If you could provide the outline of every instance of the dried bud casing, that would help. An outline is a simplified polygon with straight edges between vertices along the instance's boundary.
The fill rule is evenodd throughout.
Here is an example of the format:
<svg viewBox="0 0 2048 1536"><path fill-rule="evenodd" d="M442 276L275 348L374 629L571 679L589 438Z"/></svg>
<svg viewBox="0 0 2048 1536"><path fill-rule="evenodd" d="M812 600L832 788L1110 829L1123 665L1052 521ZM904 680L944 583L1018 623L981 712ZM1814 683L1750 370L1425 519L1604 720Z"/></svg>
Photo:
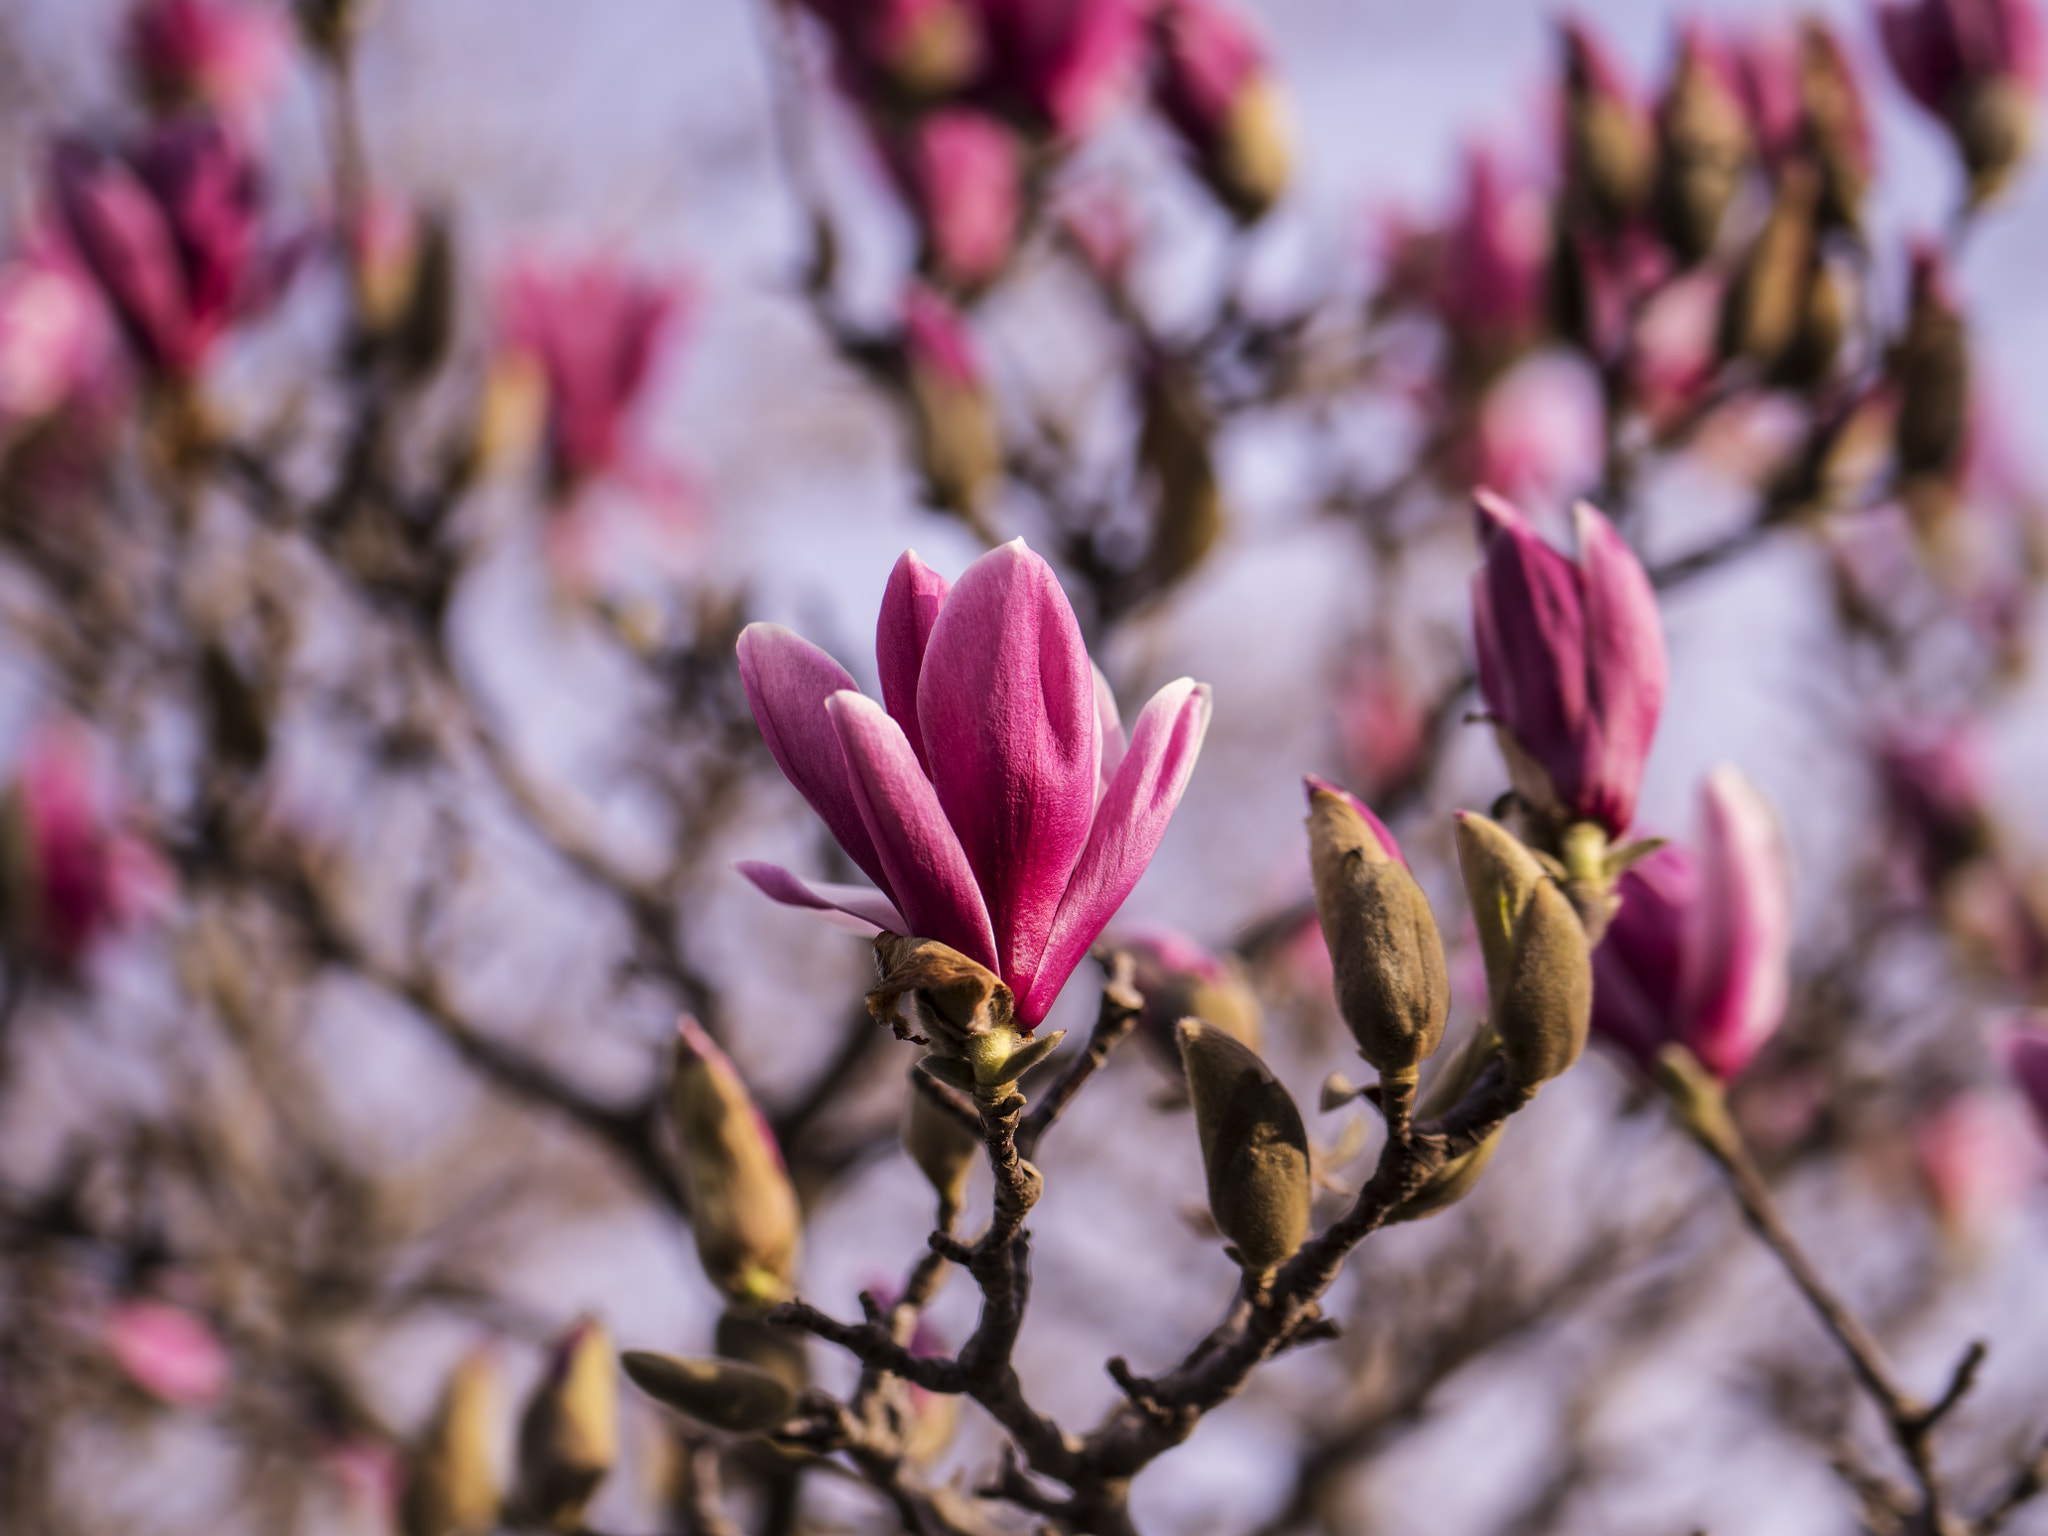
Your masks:
<svg viewBox="0 0 2048 1536"><path fill-rule="evenodd" d="M1449 1004L1449 981L1441 938L1426 899L1417 882L1345 796L1311 784L1308 826L1315 896L1322 929L1333 964L1336 1000L1363 1056L1386 1077L1413 1079L1420 1062L1434 1053L1441 1041Z"/></svg>
<svg viewBox="0 0 2048 1536"><path fill-rule="evenodd" d="M937 941L905 937L884 931L874 939L880 982L865 998L870 1013L877 1021L892 1025L898 1037L933 1045L933 1053L921 1065L941 1080L991 1099L1000 1097L1023 1073L1052 1054L1064 1037L1064 1030L1033 1038L1015 1027L1013 994L998 976L970 958Z"/></svg>
<svg viewBox="0 0 2048 1536"><path fill-rule="evenodd" d="M1304 1123L1291 1097L1256 1054L1225 1032L1196 1018L1180 1023L1178 1035L1205 1167L1211 1213L1249 1276L1264 1277L1294 1253L1308 1234L1311 1192L1308 1144Z"/></svg>
<svg viewBox="0 0 2048 1536"><path fill-rule="evenodd" d="M796 1197L774 1139L731 1063L693 1019L682 1020L670 1096L671 1120L681 1152L680 1171L698 1253L706 1274L730 1299L760 1303L783 1299L791 1292L799 1246L801 1218Z"/></svg>
<svg viewBox="0 0 2048 1536"><path fill-rule="evenodd" d="M1802 321L1816 256L1816 214L1820 183L1812 166L1796 161L1782 168L1772 210L1748 254L1738 280L1730 287L1722 315L1722 354L1744 358L1765 370L1772 369L1791 345Z"/></svg>
<svg viewBox="0 0 2048 1536"><path fill-rule="evenodd" d="M785 1421L795 1409L798 1397L786 1384L766 1372L727 1360L676 1357L648 1351L624 1351L619 1360L634 1385L661 1404L712 1428L738 1435L758 1435Z"/></svg>
<svg viewBox="0 0 2048 1536"><path fill-rule="evenodd" d="M1499 1055L1499 1042L1489 1025L1481 1024L1468 1036L1428 1083L1416 1109L1417 1120L1435 1120L1455 1108ZM1413 1221L1432 1215L1462 1200L1475 1186L1489 1164L1505 1129L1504 1124L1467 1152L1449 1161L1425 1182L1415 1194L1387 1219L1391 1222Z"/></svg>
<svg viewBox="0 0 2048 1536"><path fill-rule="evenodd" d="M968 1180L982 1145L981 1139L939 1095L945 1091L921 1073L913 1070L903 1135L904 1146L930 1183L940 1203L940 1228L947 1228L964 1204Z"/></svg>
<svg viewBox="0 0 2048 1536"><path fill-rule="evenodd" d="M433 1417L411 1457L399 1518L404 1536L484 1536L498 1527L501 1510L501 1492L490 1448L501 1417L501 1390L495 1363L489 1351L480 1348L465 1356L450 1374Z"/></svg>
<svg viewBox="0 0 2048 1536"><path fill-rule="evenodd" d="M1590 1016L1592 989L1590 951L1583 925L1563 891L1522 844L1489 818L1461 812L1456 830L1459 858L1485 961L1492 1029L1499 1038L1503 1064L1510 1081L1531 1090L1568 1069L1584 1048Z"/></svg>
<svg viewBox="0 0 2048 1536"><path fill-rule="evenodd" d="M584 1511L618 1458L618 1401L612 1341L601 1323L587 1318L575 1325L557 1346L522 1415L518 1439L518 1476L514 1504L522 1521L560 1532L579 1530Z"/></svg>

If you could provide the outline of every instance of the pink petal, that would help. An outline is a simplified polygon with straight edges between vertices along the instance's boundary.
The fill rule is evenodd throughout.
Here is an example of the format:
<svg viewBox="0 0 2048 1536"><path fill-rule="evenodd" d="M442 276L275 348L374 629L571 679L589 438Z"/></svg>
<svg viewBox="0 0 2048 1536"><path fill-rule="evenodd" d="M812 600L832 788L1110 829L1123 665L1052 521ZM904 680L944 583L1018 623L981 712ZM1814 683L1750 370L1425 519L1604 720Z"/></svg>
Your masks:
<svg viewBox="0 0 2048 1536"><path fill-rule="evenodd" d="M1019 995L1019 1018L1028 1028L1043 1019L1069 976L1147 868L1190 776L1211 716L1210 688L1184 678L1164 686L1146 705L1135 724L1130 749L1098 810L1091 835L1065 893L1043 957Z"/></svg>
<svg viewBox="0 0 2048 1536"><path fill-rule="evenodd" d="M2048 1015L2038 1011L2016 1013L1996 1045L2007 1071L2026 1096L2044 1136L2048 1136Z"/></svg>
<svg viewBox="0 0 2048 1536"><path fill-rule="evenodd" d="M205 1320L181 1307L150 1300L129 1300L118 1305L107 1316L102 1339L120 1367L138 1386L168 1404L198 1407L216 1400L227 1387L232 1367L227 1351Z"/></svg>
<svg viewBox="0 0 2048 1536"><path fill-rule="evenodd" d="M1549 547L1513 506L1487 490L1474 493L1485 563L1474 578L1474 621L1481 687L1489 708L1551 774L1559 795L1569 803L1578 788L1576 748L1586 711L1581 575L1568 559Z"/></svg>
<svg viewBox="0 0 2048 1536"><path fill-rule="evenodd" d="M878 704L851 690L833 694L826 707L841 741L866 824L913 935L936 939L993 969L997 948L987 909L959 839L940 806L936 791L918 764L903 730Z"/></svg>
<svg viewBox="0 0 2048 1536"><path fill-rule="evenodd" d="M864 887L826 882L807 882L782 867L765 861L744 860L732 866L767 896L781 904L816 912L835 925L868 934L881 928L912 937L912 928L883 893Z"/></svg>
<svg viewBox="0 0 2048 1536"><path fill-rule="evenodd" d="M1304 786L1312 806L1314 793L1320 790L1338 797L1347 803L1365 822L1391 857L1407 868L1408 862L1393 835L1377 815L1361 799L1330 780L1311 774L1304 776Z"/></svg>
<svg viewBox="0 0 2048 1536"><path fill-rule="evenodd" d="M1012 985L1034 973L1075 865L1090 837L1102 751L1093 670L1073 612L1050 567L1019 539L977 558L953 588L932 631L919 686L918 713L939 803L960 841L987 904L1000 959L996 969Z"/></svg>
<svg viewBox="0 0 2048 1536"><path fill-rule="evenodd" d="M1102 732L1101 765L1096 796L1098 802L1112 781L1126 753L1127 743L1114 693L1105 675L1091 664L1094 677L1096 705Z"/></svg>
<svg viewBox="0 0 2048 1536"><path fill-rule="evenodd" d="M849 858L887 893L881 862L860 813L844 756L825 709L825 701L834 693L855 687L851 676L822 650L778 624L749 624L736 643L741 675L752 712L775 762L817 813Z"/></svg>
<svg viewBox="0 0 2048 1536"><path fill-rule="evenodd" d="M889 714L903 730L924 772L931 773L917 716L918 682L931 632L951 585L907 549L892 571L884 593L877 628L877 657L883 700Z"/></svg>
<svg viewBox="0 0 2048 1536"><path fill-rule="evenodd" d="M1582 502L1574 509L1583 573L1588 726L1597 743L1589 757L1585 799L1600 804L1582 806L1618 833L1630 824L1645 762L1660 715L1667 684L1668 666L1656 596L1641 562L1600 512Z"/></svg>
<svg viewBox="0 0 2048 1536"><path fill-rule="evenodd" d="M1680 992L1681 1037L1708 1070L1725 1081L1737 1076L1781 1022L1788 996L1792 912L1788 869L1774 816L1760 794L1735 769L1723 767L1712 772L1702 790L1698 892L1685 930Z"/></svg>
<svg viewBox="0 0 2048 1536"><path fill-rule="evenodd" d="M1653 1068L1660 1047L1677 1037L1680 977L1686 916L1697 900L1697 877L1692 854L1674 843L1653 853L1621 876L1616 888L1621 903L1593 957L1594 987L1591 1027L1595 1035L1620 1048L1647 1072Z"/></svg>

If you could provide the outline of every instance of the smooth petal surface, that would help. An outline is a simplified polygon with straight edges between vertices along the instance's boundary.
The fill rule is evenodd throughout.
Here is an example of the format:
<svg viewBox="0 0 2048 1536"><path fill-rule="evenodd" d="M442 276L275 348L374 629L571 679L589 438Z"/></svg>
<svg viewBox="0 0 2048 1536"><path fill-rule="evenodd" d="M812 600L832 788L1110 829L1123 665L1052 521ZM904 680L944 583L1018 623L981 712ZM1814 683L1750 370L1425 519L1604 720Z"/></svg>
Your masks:
<svg viewBox="0 0 2048 1536"><path fill-rule="evenodd" d="M855 688L849 673L823 651L780 625L756 623L748 625L736 643L740 672L752 712L774 760L824 822L841 848L863 872L890 895L880 860L860 812L842 750L825 709L825 701L836 692Z"/></svg>
<svg viewBox="0 0 2048 1536"><path fill-rule="evenodd" d="M1113 689L1099 667L1092 667L1097 708L1102 734L1100 769L1097 792L1097 802L1111 783L1127 751L1127 743Z"/></svg>
<svg viewBox="0 0 2048 1536"><path fill-rule="evenodd" d="M910 924L882 892L866 887L826 882L807 882L779 865L747 859L732 866L767 896L781 904L816 912L838 926L868 934L883 929L911 937Z"/></svg>
<svg viewBox="0 0 2048 1536"><path fill-rule="evenodd" d="M1678 1036L1678 1013L1684 932L1699 883L1693 855L1675 844L1659 849L1622 875L1616 886L1621 903L1593 957L1594 985L1591 1030L1630 1057L1645 1073L1653 1069L1659 1048Z"/></svg>
<svg viewBox="0 0 2048 1536"><path fill-rule="evenodd" d="M932 632L919 684L918 713L939 803L960 841L986 902L998 946L997 971L1013 985L1033 975L1093 819L1102 748L1093 670L1075 616L1050 567L1018 539L977 559L947 597Z"/></svg>
<svg viewBox="0 0 2048 1536"><path fill-rule="evenodd" d="M930 635L951 585L919 559L915 552L906 550L892 571L884 593L877 626L876 652L883 701L888 713L903 730L923 770L929 777L930 767L917 714L918 684Z"/></svg>
<svg viewBox="0 0 2048 1536"><path fill-rule="evenodd" d="M1788 871L1775 817L1756 789L1735 769L1724 767L1712 772L1702 790L1698 891L1686 929L1680 993L1681 1039L1708 1070L1725 1082L1738 1075L1781 1022L1789 991L1789 959L1792 914Z"/></svg>
<svg viewBox="0 0 2048 1536"><path fill-rule="evenodd" d="M1141 877L1156 850L1194 766L1211 714L1210 689L1184 677L1158 690L1137 719L1128 751L1096 814L1093 830L1062 900L1043 956L1033 973L1013 980L1020 1020L1029 1028L1044 1018L1070 974Z"/></svg>
<svg viewBox="0 0 2048 1536"><path fill-rule="evenodd" d="M841 691L828 700L827 709L843 748L863 817L912 936L935 939L993 969L997 948L987 909L966 856L901 728L881 706L854 691Z"/></svg>
<svg viewBox="0 0 2048 1536"><path fill-rule="evenodd" d="M72 239L136 349L149 364L182 374L197 364L199 348L193 334L175 242L162 209L130 168L78 144L60 145L54 162L57 199Z"/></svg>
<svg viewBox="0 0 2048 1536"><path fill-rule="evenodd" d="M1550 773L1559 795L1569 804L1577 793L1580 770L1574 746L1586 716L1584 621L1580 574L1568 559L1550 548L1511 504L1484 490L1475 493L1485 563L1475 578L1473 605L1480 683L1489 708Z"/></svg>
<svg viewBox="0 0 2048 1536"><path fill-rule="evenodd" d="M1587 670L1584 770L1574 811L1600 822L1618 835L1631 824L1643 769L1659 719L1667 685L1668 665L1655 593L1640 561L1598 510L1582 502L1574 510L1584 582L1584 646Z"/></svg>

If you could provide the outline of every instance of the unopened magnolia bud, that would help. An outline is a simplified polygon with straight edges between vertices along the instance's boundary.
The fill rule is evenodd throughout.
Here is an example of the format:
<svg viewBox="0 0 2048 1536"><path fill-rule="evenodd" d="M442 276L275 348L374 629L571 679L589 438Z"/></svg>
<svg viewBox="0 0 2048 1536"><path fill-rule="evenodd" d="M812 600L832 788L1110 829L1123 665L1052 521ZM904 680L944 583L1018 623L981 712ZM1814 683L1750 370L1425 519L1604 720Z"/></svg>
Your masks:
<svg viewBox="0 0 2048 1536"><path fill-rule="evenodd" d="M564 1533L580 1529L584 1510L615 1462L618 1454L617 1393L612 1342L601 1323L587 1318L576 1324L558 1344L522 1415L518 1439L518 1471L514 1504L522 1520Z"/></svg>
<svg viewBox="0 0 2048 1536"><path fill-rule="evenodd" d="M1815 220L1819 189L1818 175L1809 165L1794 161L1782 169L1772 210L1750 250L1737 281L1730 287L1722 317L1722 353L1747 359L1763 370L1772 369L1791 345L1802 321L1816 250Z"/></svg>
<svg viewBox="0 0 2048 1536"><path fill-rule="evenodd" d="M1965 88L1956 109L1953 126L1956 143L1968 172L1971 204L1981 206L2004 188L2013 172L2024 160L2033 142L2035 110L2034 91L2026 82L2011 76L1994 76Z"/></svg>
<svg viewBox="0 0 2048 1536"><path fill-rule="evenodd" d="M987 507L1002 477L1004 453L998 420L965 320L937 294L917 287L905 299L903 317L904 374L917 462L933 502L976 528L982 528Z"/></svg>
<svg viewBox="0 0 2048 1536"><path fill-rule="evenodd" d="M892 1025L898 1037L932 1044L934 1053L921 1066L946 1082L993 1099L1031 1067L1048 1057L1064 1037L1064 1030L1033 1038L1014 1027L1014 995L998 976L970 958L937 941L904 937L884 930L874 939L880 982L865 998L874 1019Z"/></svg>
<svg viewBox="0 0 2048 1536"><path fill-rule="evenodd" d="M1224 514L1211 446L1212 427L1184 370L1158 361L1143 372L1144 413L1137 451L1139 470L1150 483L1152 498L1152 536L1144 561L1145 576L1155 588L1166 588L1192 573L1208 555L1223 530Z"/></svg>
<svg viewBox="0 0 2048 1536"><path fill-rule="evenodd" d="M1489 1025L1482 1024L1471 1033L1431 1079L1418 1104L1415 1117L1422 1122L1439 1118L1455 1108L1500 1054L1499 1041ZM1417 1192L1388 1218L1391 1223L1418 1220L1452 1206L1471 1192L1489 1164L1505 1128L1503 1124L1468 1151L1452 1159L1428 1179Z"/></svg>
<svg viewBox="0 0 2048 1536"><path fill-rule="evenodd" d="M800 1330L770 1322L761 1312L745 1307L728 1307L717 1320L713 1347L719 1356L752 1367L780 1381L794 1395L800 1396L811 1383L806 1337Z"/></svg>
<svg viewBox="0 0 2048 1536"><path fill-rule="evenodd" d="M1221 124L1210 181L1220 200L1240 221L1251 222L1263 216L1285 194L1293 172L1294 134L1292 117L1284 91L1271 73L1262 73L1246 81L1238 91Z"/></svg>
<svg viewBox="0 0 2048 1536"><path fill-rule="evenodd" d="M1267 64L1263 49L1243 16L1221 0L1168 0L1155 9L1154 101L1191 150L1195 168L1223 206L1243 223L1259 219L1285 192L1292 166L1292 134L1285 99Z"/></svg>
<svg viewBox="0 0 2048 1536"><path fill-rule="evenodd" d="M1266 1276L1295 1252L1309 1232L1311 1190L1308 1144L1304 1123L1291 1097L1257 1055L1222 1030L1195 1018L1180 1023L1178 1034L1207 1177L1211 1214L1249 1276Z"/></svg>
<svg viewBox="0 0 2048 1536"><path fill-rule="evenodd" d="M1584 1049L1591 1007L1590 952L1584 928L1568 899L1532 854L1496 822L1470 813L1460 813L1457 832L1459 858L1487 971L1491 1025L1500 1039L1502 1059L1510 1081L1530 1090L1566 1070Z"/></svg>
<svg viewBox="0 0 2048 1536"><path fill-rule="evenodd" d="M1649 195L1654 174L1656 146L1650 125L1634 100L1630 98L1602 44L1579 23L1567 23L1560 29L1563 46L1563 116L1566 201L1570 217L1587 220L1604 233L1617 233L1637 214Z"/></svg>
<svg viewBox="0 0 2048 1536"><path fill-rule="evenodd" d="M749 1366L723 1360L675 1357L648 1351L626 1351L620 1356L621 1364L637 1388L665 1406L714 1429L737 1435L761 1434L786 1420L796 1408L797 1395L772 1375Z"/></svg>
<svg viewBox="0 0 2048 1536"><path fill-rule="evenodd" d="M1336 1002L1364 1057L1386 1077L1413 1081L1418 1067L1440 1044L1449 1005L1448 975L1441 939L1424 894L1383 831L1354 798L1333 786L1311 778L1307 782L1310 811L1307 820L1316 903L1333 967Z"/></svg>
<svg viewBox="0 0 2048 1536"><path fill-rule="evenodd" d="M1970 388L1970 353L1968 327L1952 295L1946 263L1939 249L1929 245L1914 252L1908 321L1889 361L1899 397L1893 433L1898 473L1908 506L1923 524L1947 508L1953 488L1962 472L1969 438Z"/></svg>
<svg viewBox="0 0 2048 1536"><path fill-rule="evenodd" d="M800 1238L800 1213L795 1195L773 1137L731 1063L694 1020L681 1020L671 1091L671 1120L681 1152L680 1170L700 1260L708 1277L731 1299L761 1303L781 1299L791 1292Z"/></svg>
<svg viewBox="0 0 2048 1536"><path fill-rule="evenodd" d="M1181 1018L1198 1017L1220 1028L1256 1052L1263 1045L1263 1008L1235 956L1214 954L1189 937L1170 929L1119 932L1103 942L1098 952L1124 952L1132 961L1131 980L1143 1001L1137 1024L1138 1038L1179 1073L1180 1061L1176 1027Z"/></svg>
<svg viewBox="0 0 2048 1536"><path fill-rule="evenodd" d="M501 1493L490 1449L501 1418L501 1394L495 1363L489 1351L480 1348L463 1357L449 1377L434 1415L411 1457L401 1508L401 1526L404 1536L481 1536L496 1529L500 1519Z"/></svg>
<svg viewBox="0 0 2048 1536"><path fill-rule="evenodd" d="M1703 259L1715 245L1724 215L1741 188L1752 146L1742 102L1726 76L1726 66L1712 43L1695 30L1683 38L1672 79L1658 108L1659 161L1656 197L1658 218L1665 240L1682 262L1689 265Z"/></svg>
<svg viewBox="0 0 2048 1536"><path fill-rule="evenodd" d="M904 1146L932 1186L940 1205L942 1227L948 1226L964 1204L968 1180L983 1142L975 1130L964 1124L954 1109L938 1097L944 1091L920 1072L913 1072L903 1135Z"/></svg>

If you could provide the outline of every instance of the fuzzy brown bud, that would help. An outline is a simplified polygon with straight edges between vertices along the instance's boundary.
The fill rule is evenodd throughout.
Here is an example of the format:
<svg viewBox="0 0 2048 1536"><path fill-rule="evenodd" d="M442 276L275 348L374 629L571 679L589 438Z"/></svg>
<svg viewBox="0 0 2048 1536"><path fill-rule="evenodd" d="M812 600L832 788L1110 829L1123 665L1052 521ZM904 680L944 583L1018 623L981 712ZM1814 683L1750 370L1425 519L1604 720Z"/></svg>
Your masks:
<svg viewBox="0 0 2048 1536"><path fill-rule="evenodd" d="M1180 1023L1178 1034L1205 1167L1211 1214L1249 1276L1264 1277L1294 1253L1308 1234L1311 1192L1308 1142L1301 1116L1291 1097L1258 1056L1224 1031L1195 1018Z"/></svg>
<svg viewBox="0 0 2048 1536"><path fill-rule="evenodd" d="M450 1374L434 1414L412 1454L400 1510L400 1523L404 1536L481 1536L498 1528L502 1496L490 1448L501 1416L501 1391L494 1359L485 1348L467 1354Z"/></svg>
<svg viewBox="0 0 2048 1536"><path fill-rule="evenodd" d="M758 1303L784 1299L791 1291L800 1239L800 1215L796 1197L773 1137L732 1064L695 1022L685 1018L680 1027L670 1097L671 1120L681 1152L680 1170L698 1253L707 1276L731 1299Z"/></svg>
<svg viewBox="0 0 2048 1536"><path fill-rule="evenodd" d="M1742 104L1705 39L1695 35L1683 39L1672 79L1657 109L1659 152L1656 209L1663 238L1683 263L1690 265L1703 259L1714 247L1724 215L1741 188L1751 154L1751 140Z"/></svg>
<svg viewBox="0 0 2048 1536"><path fill-rule="evenodd" d="M1972 206L1982 206L2003 190L2015 169L2023 163L2033 142L2035 113L2034 92L2023 80L2000 74L1962 88L1956 105L1953 123L1955 141L1969 176L1969 195Z"/></svg>
<svg viewBox="0 0 2048 1536"><path fill-rule="evenodd" d="M1311 784L1308 825L1315 896L1323 934L1333 962L1336 1002L1364 1057L1386 1077L1413 1080L1420 1063L1439 1048L1449 1005L1449 981L1441 938L1422 888L1346 795Z"/></svg>
<svg viewBox="0 0 2048 1536"><path fill-rule="evenodd" d="M1816 257L1815 217L1819 190L1818 174L1804 162L1793 162L1781 171L1771 212L1751 248L1736 282L1731 286L1722 315L1722 350L1725 355L1745 358L1763 370L1771 370L1791 346L1802 322Z"/></svg>
<svg viewBox="0 0 2048 1536"><path fill-rule="evenodd" d="M1649 122L1624 90L1600 43L1580 25L1568 24L1560 30L1563 47L1563 107L1565 203L1569 222L1586 221L1605 234L1617 233L1640 211L1649 196L1655 169L1656 146Z"/></svg>
<svg viewBox="0 0 2048 1536"><path fill-rule="evenodd" d="M1564 893L1527 848L1494 821L1469 813L1459 814L1457 832L1459 860L1479 936L1487 974L1491 1025L1499 1039L1504 1067L1511 1082L1531 1090L1567 1069L1584 1049L1590 1014L1592 979L1589 947L1583 925Z"/></svg>
<svg viewBox="0 0 2048 1536"><path fill-rule="evenodd" d="M1914 253L1908 321L1889 362L1899 398L1893 433L1898 474L1907 506L1923 525L1947 509L1962 471L1969 438L1970 388L1970 352L1968 327L1952 295L1946 263L1939 249L1929 246Z"/></svg>
<svg viewBox="0 0 2048 1536"><path fill-rule="evenodd" d="M665 1406L711 1428L738 1435L757 1435L788 1419L798 1399L785 1383L763 1371L727 1360L676 1357L648 1351L626 1351L619 1360L635 1387Z"/></svg>
<svg viewBox="0 0 2048 1536"><path fill-rule="evenodd" d="M618 1448L618 1401L612 1341L601 1323L588 1318L576 1324L558 1344L522 1415L518 1439L518 1476L514 1504L523 1521L559 1532L572 1532L581 1528L583 1512L617 1459Z"/></svg>
<svg viewBox="0 0 2048 1536"><path fill-rule="evenodd" d="M1437 1070L1422 1095L1416 1111L1417 1120L1435 1120L1455 1108L1499 1055L1499 1040L1484 1023L1468 1035L1452 1056ZM1497 1128L1471 1149L1452 1159L1427 1179L1420 1189L1388 1218L1390 1222L1408 1222L1436 1214L1463 1199L1476 1185L1491 1160L1504 1131L1505 1125Z"/></svg>

